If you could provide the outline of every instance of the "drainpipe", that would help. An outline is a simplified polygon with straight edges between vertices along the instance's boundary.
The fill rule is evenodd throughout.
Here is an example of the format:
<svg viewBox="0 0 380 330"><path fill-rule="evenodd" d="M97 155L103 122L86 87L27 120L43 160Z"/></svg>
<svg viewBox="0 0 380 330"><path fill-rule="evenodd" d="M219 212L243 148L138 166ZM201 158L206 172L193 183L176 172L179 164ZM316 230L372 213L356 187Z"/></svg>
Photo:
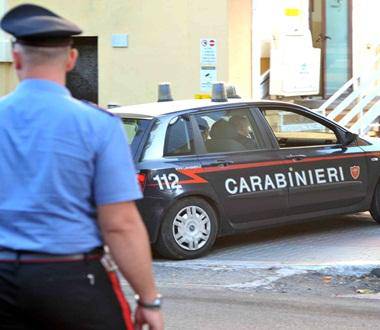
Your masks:
<svg viewBox="0 0 380 330"><path fill-rule="evenodd" d="M9 35L5 34L0 28L0 63L3 62L12 62L11 51L11 43ZM7 0L0 0L0 18L4 15L7 10L8 6Z"/></svg>

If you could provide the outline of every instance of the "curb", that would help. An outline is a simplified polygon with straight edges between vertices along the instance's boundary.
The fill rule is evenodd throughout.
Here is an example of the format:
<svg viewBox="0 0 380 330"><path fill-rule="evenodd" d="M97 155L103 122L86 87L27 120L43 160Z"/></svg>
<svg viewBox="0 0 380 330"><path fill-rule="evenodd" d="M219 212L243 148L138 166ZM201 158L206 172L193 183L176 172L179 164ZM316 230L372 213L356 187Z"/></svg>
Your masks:
<svg viewBox="0 0 380 330"><path fill-rule="evenodd" d="M183 269L202 270L211 270L215 271L220 270L283 270L310 271L319 272L323 274L353 276L361 276L369 273L375 268L380 268L380 261L362 262L350 262L328 263L317 264L305 263L295 264L268 262L227 261L224 262L220 261L189 261L179 261L175 262L171 261L156 261L153 263L155 267L163 267Z"/></svg>

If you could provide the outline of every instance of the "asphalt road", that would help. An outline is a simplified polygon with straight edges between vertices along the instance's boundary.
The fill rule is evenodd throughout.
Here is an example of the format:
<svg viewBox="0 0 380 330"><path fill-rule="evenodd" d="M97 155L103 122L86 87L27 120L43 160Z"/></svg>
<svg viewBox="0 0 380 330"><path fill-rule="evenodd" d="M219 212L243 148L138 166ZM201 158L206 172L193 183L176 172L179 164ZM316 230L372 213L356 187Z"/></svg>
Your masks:
<svg viewBox="0 0 380 330"><path fill-rule="evenodd" d="M196 330L205 329L232 329L236 330L257 329L380 329L380 300L364 300L340 298L324 298L311 296L303 297L292 295L270 294L255 293L250 295L216 291L212 290L183 290L175 288L163 291L166 296L164 309L166 321L166 329Z"/></svg>
<svg viewBox="0 0 380 330"><path fill-rule="evenodd" d="M160 291L165 295L164 308L167 329L212 329L303 329L380 329L380 278L365 276L372 267L380 265L380 226L373 221L368 213L326 218L313 222L270 229L219 239L210 253L200 259L183 261L170 261L156 258L154 264L155 275ZM367 290L369 294L359 294L359 290Z"/></svg>

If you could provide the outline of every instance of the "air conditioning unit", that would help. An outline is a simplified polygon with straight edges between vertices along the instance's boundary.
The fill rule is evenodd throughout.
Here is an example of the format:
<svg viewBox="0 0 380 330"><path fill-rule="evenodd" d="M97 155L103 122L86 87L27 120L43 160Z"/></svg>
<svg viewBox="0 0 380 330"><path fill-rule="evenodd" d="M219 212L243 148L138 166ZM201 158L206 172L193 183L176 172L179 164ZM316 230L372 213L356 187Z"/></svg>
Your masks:
<svg viewBox="0 0 380 330"><path fill-rule="evenodd" d="M270 68L270 94L280 96L315 95L319 94L320 74L320 68L321 50L317 48L313 48L312 43L311 35L309 30L301 32L285 33L276 35L273 40L271 47Z"/></svg>

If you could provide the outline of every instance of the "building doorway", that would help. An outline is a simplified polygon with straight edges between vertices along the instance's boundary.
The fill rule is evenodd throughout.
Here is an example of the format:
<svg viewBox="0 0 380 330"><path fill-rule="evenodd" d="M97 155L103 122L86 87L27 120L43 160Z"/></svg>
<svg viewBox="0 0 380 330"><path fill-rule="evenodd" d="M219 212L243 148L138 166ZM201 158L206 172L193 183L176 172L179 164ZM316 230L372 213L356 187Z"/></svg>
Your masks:
<svg viewBox="0 0 380 330"><path fill-rule="evenodd" d="M98 37L75 37L73 47L79 50L79 56L77 64L74 70L69 73L67 77L67 87L75 98L92 102L96 104L98 103Z"/></svg>
<svg viewBox="0 0 380 330"><path fill-rule="evenodd" d="M321 75L321 94L325 99L333 94L346 82L352 77L352 0L310 0L310 27L312 34L314 47L321 49L322 56Z"/></svg>

